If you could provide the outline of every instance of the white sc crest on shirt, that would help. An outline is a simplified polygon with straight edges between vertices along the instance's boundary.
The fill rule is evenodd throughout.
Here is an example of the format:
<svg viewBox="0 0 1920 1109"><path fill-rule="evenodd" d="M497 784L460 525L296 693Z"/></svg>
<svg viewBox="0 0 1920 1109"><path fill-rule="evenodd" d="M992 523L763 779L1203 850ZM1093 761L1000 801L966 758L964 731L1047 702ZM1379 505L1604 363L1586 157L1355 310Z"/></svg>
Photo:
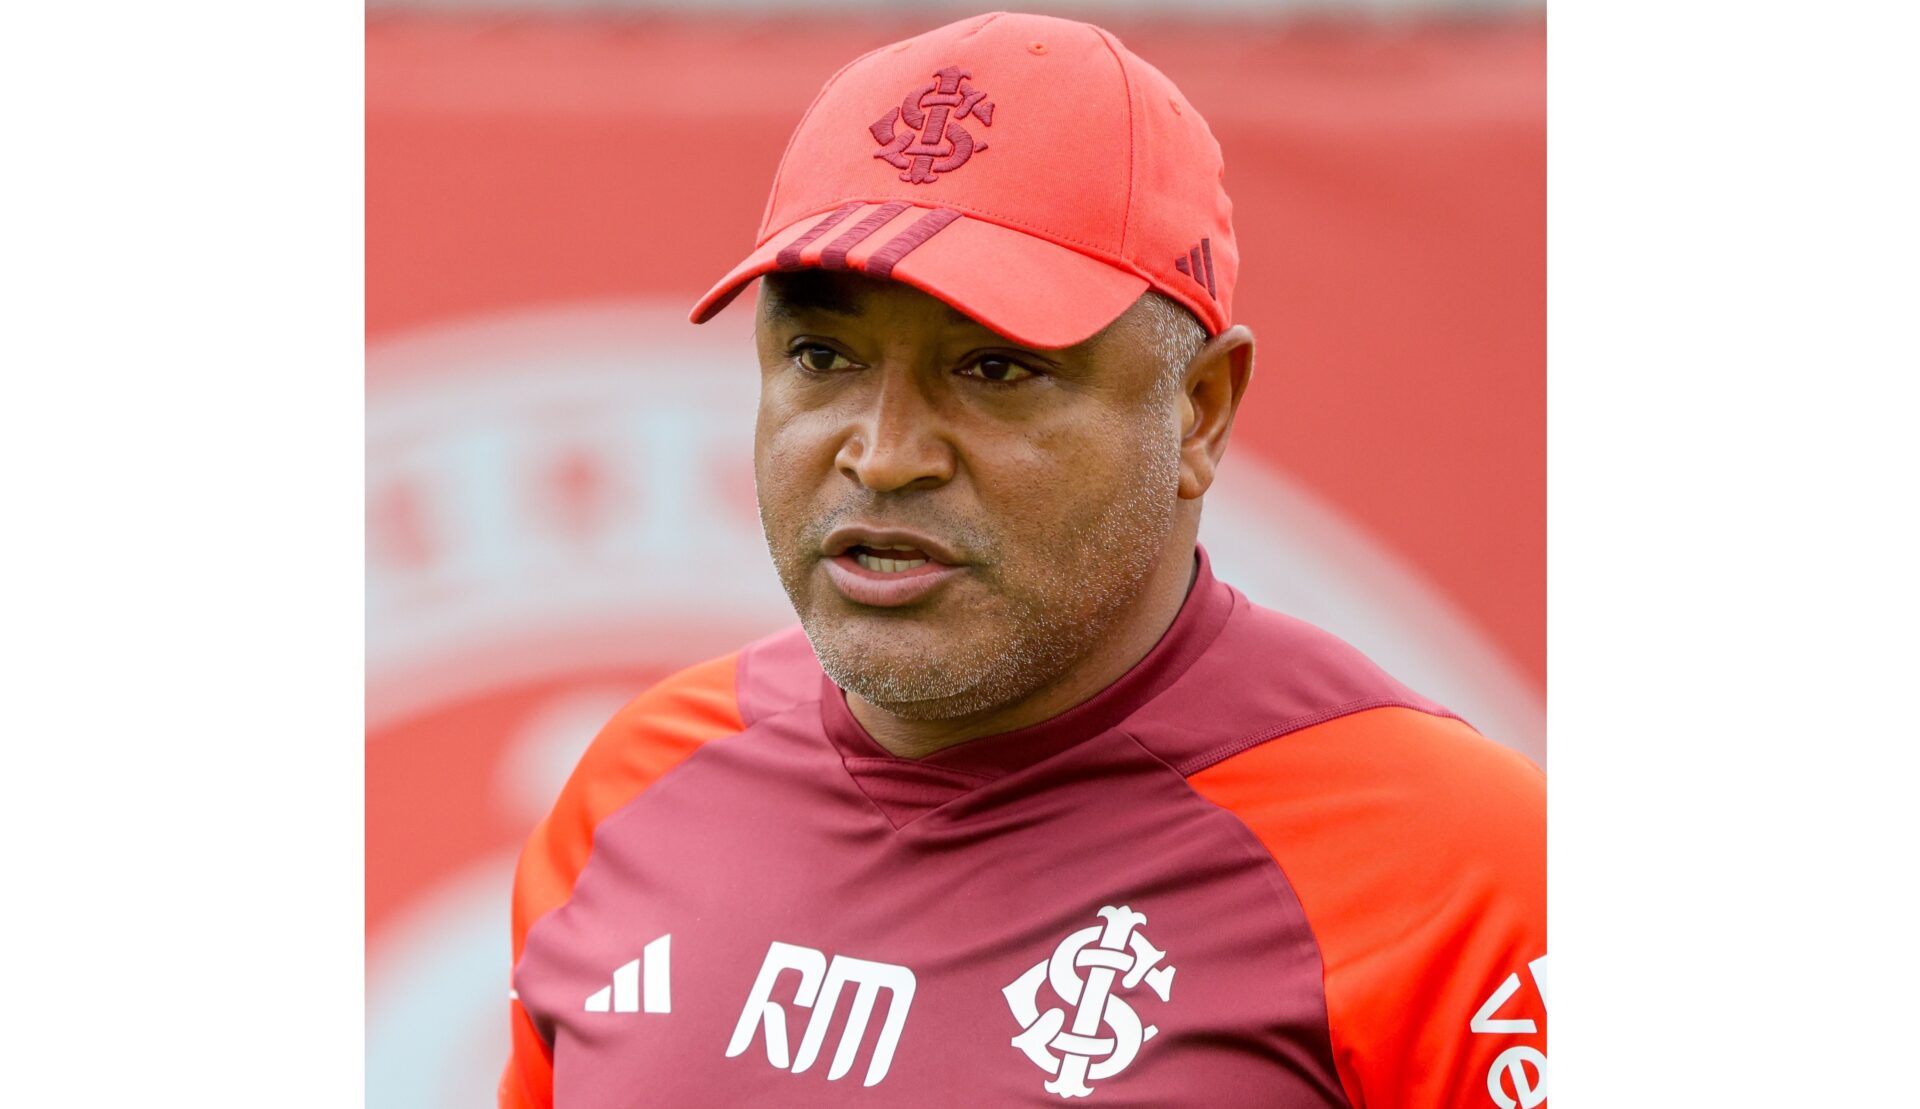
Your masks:
<svg viewBox="0 0 1920 1109"><path fill-rule="evenodd" d="M1154 947L1140 930L1148 918L1125 905L1103 907L1097 912L1107 923L1078 930L1062 940L1048 959L1040 960L1002 991L1022 1031L1010 1041L1041 1069L1054 1077L1043 1088L1064 1098L1084 1097L1094 1093L1086 1081L1111 1078L1133 1062L1143 1043L1158 1033L1157 1025L1144 1025L1133 1007L1115 989L1132 990L1144 982L1162 1002L1168 1001L1175 967L1159 965L1168 953ZM1037 994L1044 981L1063 1004L1040 1011Z"/></svg>

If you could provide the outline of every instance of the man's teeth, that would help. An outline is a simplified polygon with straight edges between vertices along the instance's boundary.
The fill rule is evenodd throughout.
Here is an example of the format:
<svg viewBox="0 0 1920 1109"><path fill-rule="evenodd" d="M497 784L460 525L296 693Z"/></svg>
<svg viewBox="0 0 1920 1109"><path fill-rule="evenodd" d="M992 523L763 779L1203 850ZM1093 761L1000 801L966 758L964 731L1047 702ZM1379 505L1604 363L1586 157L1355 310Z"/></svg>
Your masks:
<svg viewBox="0 0 1920 1109"><path fill-rule="evenodd" d="M909 570L925 564L926 558L910 559L898 559L878 557L869 553L865 550L855 550L854 554L858 564L869 571L885 573L894 573ZM906 545L895 545L890 547L873 547L872 550L889 550L910 551L916 549Z"/></svg>

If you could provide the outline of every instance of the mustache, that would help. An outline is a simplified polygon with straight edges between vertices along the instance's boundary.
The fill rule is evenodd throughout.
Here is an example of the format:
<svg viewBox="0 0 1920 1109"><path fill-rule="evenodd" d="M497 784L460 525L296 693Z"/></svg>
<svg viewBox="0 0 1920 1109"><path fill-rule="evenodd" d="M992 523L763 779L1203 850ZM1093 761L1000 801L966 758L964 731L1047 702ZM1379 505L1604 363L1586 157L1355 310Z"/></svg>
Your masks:
<svg viewBox="0 0 1920 1109"><path fill-rule="evenodd" d="M879 528L895 528L916 531L938 538L970 562L989 562L999 548L990 531L974 523L929 510L923 501L912 504L891 494L851 497L809 519L795 539L798 550L821 551L829 534L842 526L856 522Z"/></svg>

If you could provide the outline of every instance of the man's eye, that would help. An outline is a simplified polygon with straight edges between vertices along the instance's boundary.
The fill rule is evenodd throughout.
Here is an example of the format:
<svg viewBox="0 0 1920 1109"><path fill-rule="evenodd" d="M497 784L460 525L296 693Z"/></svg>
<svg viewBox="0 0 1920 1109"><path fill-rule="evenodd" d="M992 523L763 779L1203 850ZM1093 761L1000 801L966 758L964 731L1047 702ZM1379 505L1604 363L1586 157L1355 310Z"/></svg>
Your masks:
<svg viewBox="0 0 1920 1109"><path fill-rule="evenodd" d="M804 370L821 373L830 372L851 368L852 364L850 360L831 348L817 345L805 345L795 349L793 355Z"/></svg>
<svg viewBox="0 0 1920 1109"><path fill-rule="evenodd" d="M986 356L976 360L965 368L964 372L991 382L1006 384L1015 383L1036 376L1035 372L1018 362L1006 357L996 356Z"/></svg>

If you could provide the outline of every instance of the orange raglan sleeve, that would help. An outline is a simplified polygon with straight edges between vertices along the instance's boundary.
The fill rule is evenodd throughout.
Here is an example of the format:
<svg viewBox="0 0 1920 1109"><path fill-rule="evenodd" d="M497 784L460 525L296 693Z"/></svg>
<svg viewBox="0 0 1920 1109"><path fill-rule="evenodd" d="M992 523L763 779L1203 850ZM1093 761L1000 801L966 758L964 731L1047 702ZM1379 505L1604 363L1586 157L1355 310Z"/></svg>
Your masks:
<svg viewBox="0 0 1920 1109"><path fill-rule="evenodd" d="M1545 785L1542 773L1522 756L1488 741L1457 720L1393 706L1346 715L1269 741L1190 776L1190 784L1202 795L1238 815L1264 844L1298 898L1321 953L1330 1038L1339 1075L1354 1109L1538 1109L1546 1103Z"/></svg>
<svg viewBox="0 0 1920 1109"><path fill-rule="evenodd" d="M512 960L517 970L529 928L541 917L566 902L587 859L595 827L704 744L744 729L735 694L736 654L703 663L668 677L625 706L597 735L572 774L548 816L535 827L519 858L512 895ZM517 997L510 1000L512 1035L511 1054L497 1091L500 1109L552 1109L552 1052Z"/></svg>

